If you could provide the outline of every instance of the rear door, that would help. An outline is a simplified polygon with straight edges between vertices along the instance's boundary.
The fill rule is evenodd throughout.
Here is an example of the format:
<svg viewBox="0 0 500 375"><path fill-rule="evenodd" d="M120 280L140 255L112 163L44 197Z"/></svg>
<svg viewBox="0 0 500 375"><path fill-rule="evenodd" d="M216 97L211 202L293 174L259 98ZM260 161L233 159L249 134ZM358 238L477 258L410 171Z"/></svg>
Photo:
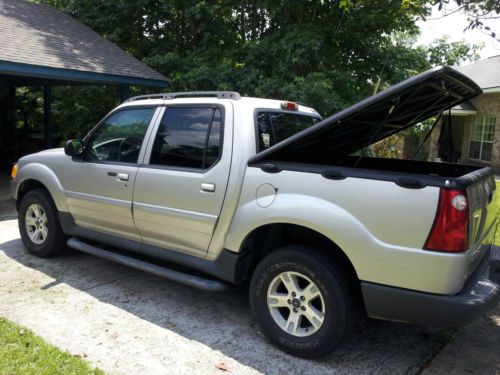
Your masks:
<svg viewBox="0 0 500 375"><path fill-rule="evenodd" d="M161 119L154 130L147 150L144 164L139 169L135 183L133 207L135 223L144 243L204 257L208 249L223 203L229 176L232 150L232 136L233 114L232 105L212 104L201 104L170 106L164 108Z"/></svg>

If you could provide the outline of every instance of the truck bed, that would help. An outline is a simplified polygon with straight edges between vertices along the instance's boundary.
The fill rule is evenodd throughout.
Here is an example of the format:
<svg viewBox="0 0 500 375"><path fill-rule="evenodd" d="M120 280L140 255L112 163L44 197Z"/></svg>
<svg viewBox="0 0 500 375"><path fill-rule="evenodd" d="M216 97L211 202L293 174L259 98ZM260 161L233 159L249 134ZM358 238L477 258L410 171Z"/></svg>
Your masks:
<svg viewBox="0 0 500 375"><path fill-rule="evenodd" d="M354 156L351 155L334 157L320 157L317 153L315 157L303 156L301 162L276 161L261 162L255 165L269 172L277 172L281 170L290 170L321 174L326 178L339 180L349 177L365 178L375 180L392 181L401 187L412 188L422 188L429 186L464 189L486 179L493 179L493 170L489 167L484 167L469 165L421 161Z"/></svg>
<svg viewBox="0 0 500 375"><path fill-rule="evenodd" d="M267 160L249 166L258 168L265 174L250 173L262 183L270 183L278 189L278 197L282 194L290 194L297 203L302 194L313 194L327 205L331 204L341 208L361 222L371 234L388 246L401 246L414 249L422 249L431 228L439 203L439 189L457 189L466 191L469 204L469 248L463 268L466 277L472 273L483 258L487 255L494 227L496 214L492 202L495 186L492 169L488 167L432 162L362 157L351 155L316 159L306 155L297 155L303 162ZM349 240L347 246L352 246L359 251L360 245ZM429 256L430 251L422 250L421 257ZM414 264L411 268L415 272L416 263L412 259L407 265ZM387 262L387 258L380 256L386 250L381 250L378 256ZM387 269L388 274L395 273L395 268ZM336 227L339 223L332 219L332 226ZM409 278L408 273L397 281ZM408 284L400 286L412 289ZM428 291L438 292L438 289Z"/></svg>

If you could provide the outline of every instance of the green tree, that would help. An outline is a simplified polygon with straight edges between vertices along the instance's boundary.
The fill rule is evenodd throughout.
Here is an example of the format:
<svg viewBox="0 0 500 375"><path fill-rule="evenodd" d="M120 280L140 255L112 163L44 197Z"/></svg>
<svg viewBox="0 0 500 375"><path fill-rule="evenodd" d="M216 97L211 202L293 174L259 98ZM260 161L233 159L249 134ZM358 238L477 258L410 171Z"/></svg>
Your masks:
<svg viewBox="0 0 500 375"><path fill-rule="evenodd" d="M453 64L461 60L477 58L477 48L462 42L453 44L441 39L427 48L417 47L412 43L418 34L416 20L430 14L431 1L409 0L400 1L312 0L307 1L289 0L270 1L266 0L164 0L103 0L96 2L89 0L42 0L63 10L168 77L171 90L236 90L245 95L294 100L306 103L314 107L323 115L331 114L373 93L375 86L384 88L437 64ZM78 94L71 97L79 102L78 106L85 106L90 98Z"/></svg>

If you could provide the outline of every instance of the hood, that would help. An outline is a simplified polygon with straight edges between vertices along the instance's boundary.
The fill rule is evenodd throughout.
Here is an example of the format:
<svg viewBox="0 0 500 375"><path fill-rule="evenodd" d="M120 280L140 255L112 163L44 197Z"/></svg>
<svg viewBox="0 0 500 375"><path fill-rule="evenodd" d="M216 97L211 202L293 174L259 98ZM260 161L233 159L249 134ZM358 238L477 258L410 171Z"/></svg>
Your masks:
<svg viewBox="0 0 500 375"><path fill-rule="evenodd" d="M270 161L285 161L306 162L310 160L321 160L321 158L347 155L362 149L367 146L434 116L474 97L482 93L478 85L466 76L449 67L436 67L399 83L375 95L365 99L348 108L343 110L259 153L249 160L249 165Z"/></svg>
<svg viewBox="0 0 500 375"><path fill-rule="evenodd" d="M67 157L65 153L63 148L56 148L52 149L49 149L26 155L22 157L18 160L19 168L29 162L43 162L47 160L57 159L61 158L65 158Z"/></svg>

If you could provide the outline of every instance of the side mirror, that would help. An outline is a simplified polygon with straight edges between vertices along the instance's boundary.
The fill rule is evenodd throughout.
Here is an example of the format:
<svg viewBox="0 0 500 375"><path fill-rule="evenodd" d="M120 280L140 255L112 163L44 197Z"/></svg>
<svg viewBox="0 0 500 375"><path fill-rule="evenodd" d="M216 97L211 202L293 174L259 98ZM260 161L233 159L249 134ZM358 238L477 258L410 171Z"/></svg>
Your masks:
<svg viewBox="0 0 500 375"><path fill-rule="evenodd" d="M74 139L66 142L64 149L66 155L71 156L77 156L83 154L84 150L84 145L81 139Z"/></svg>

